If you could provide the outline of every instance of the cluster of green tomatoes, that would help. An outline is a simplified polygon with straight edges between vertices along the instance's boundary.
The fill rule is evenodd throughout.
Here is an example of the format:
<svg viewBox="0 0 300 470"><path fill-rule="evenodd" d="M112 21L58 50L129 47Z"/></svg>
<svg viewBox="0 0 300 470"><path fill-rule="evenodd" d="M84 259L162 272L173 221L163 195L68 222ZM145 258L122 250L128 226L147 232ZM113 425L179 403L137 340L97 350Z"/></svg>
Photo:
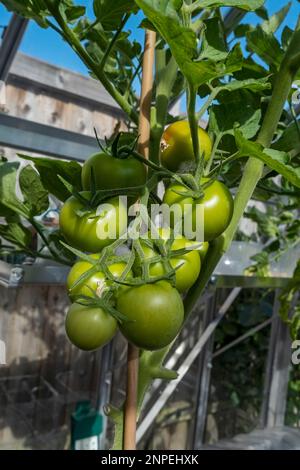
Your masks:
<svg viewBox="0 0 300 470"><path fill-rule="evenodd" d="M161 349L171 343L180 331L184 320L183 296L198 280L209 246L209 242L222 234L229 224L233 213L233 199L227 187L216 179L202 177L197 191L185 184L184 171L195 160L188 121L179 121L170 125L163 134L160 166L151 170L154 175L162 174L164 178L170 177L162 202L168 205L179 204L184 214L186 205L202 204L204 208L204 241L200 244L179 234L174 235L174 226L157 229L157 237L149 237L149 232L140 235L139 240L129 241L120 241L127 229L128 219L127 209L118 195L126 194L131 204L140 198L150 178L143 160L135 151L120 151L117 145L93 155L82 166L82 192L76 193L65 202L60 213L60 229L69 247L80 258L70 270L67 281L68 294L72 302L66 317L66 332L71 342L82 350L96 350L110 341L119 329L128 340L138 347L149 350ZM209 161L212 149L210 136L200 127L197 134L205 162ZM108 223L114 221L116 229L115 238L99 235Z"/></svg>

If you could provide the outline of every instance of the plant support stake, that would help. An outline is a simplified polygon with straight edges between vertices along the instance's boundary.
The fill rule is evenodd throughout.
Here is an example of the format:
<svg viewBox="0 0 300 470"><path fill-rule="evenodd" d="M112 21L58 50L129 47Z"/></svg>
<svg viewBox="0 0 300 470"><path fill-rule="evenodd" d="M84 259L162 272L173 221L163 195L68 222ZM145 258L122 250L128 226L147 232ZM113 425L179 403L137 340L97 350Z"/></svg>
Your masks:
<svg viewBox="0 0 300 470"><path fill-rule="evenodd" d="M138 149L139 153L148 159L149 155L150 125L150 115L152 96L154 59L155 51L156 33L152 31L146 30L145 36L142 75L142 84L140 104L139 126L138 133L139 134ZM137 412L137 391L138 381L139 349L128 342L127 371L127 378L126 395L124 415L124 425L123 450L136 450L136 434Z"/></svg>

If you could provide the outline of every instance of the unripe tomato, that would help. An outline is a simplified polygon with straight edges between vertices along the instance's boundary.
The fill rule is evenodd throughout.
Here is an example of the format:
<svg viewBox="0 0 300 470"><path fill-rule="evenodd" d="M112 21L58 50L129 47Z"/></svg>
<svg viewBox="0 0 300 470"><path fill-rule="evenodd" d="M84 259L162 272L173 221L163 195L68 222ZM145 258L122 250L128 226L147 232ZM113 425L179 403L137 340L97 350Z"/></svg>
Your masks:
<svg viewBox="0 0 300 470"><path fill-rule="evenodd" d="M66 332L69 339L72 343L80 349L87 351L91 351L99 348L103 346L111 340L117 331L117 321L103 309L98 307L90 307L81 305L77 303L73 303L70 307L67 314L65 324Z"/></svg>
<svg viewBox="0 0 300 470"><path fill-rule="evenodd" d="M183 322L184 316L184 309L182 300L178 291L165 281L161 281L153 284L146 284L139 286L129 287L121 291L117 300L117 310L126 316L129 321L123 321L120 326L120 330L129 341L138 347L149 350L155 350L163 348L172 342L179 332Z"/></svg>
<svg viewBox="0 0 300 470"><path fill-rule="evenodd" d="M164 132L162 138L161 164L170 170L175 172L179 170L183 170L191 164L195 160L191 135L188 121L177 121L168 126ZM200 150L200 154L204 153L205 161L208 161L210 157L212 149L212 142L207 132L200 127L198 129L198 135Z"/></svg>
<svg viewBox="0 0 300 470"><path fill-rule="evenodd" d="M233 199L229 190L223 183L215 180L208 186L204 190L204 194L203 198L195 199L178 194L174 191L186 192L188 190L183 186L176 183L169 186L164 195L163 202L171 207L174 204L179 204L184 215L186 213L188 205L192 204L193 208L192 213L192 223L194 230L196 226L196 204L204 204L204 240L209 241L215 239L225 231L231 220L234 206ZM205 184L208 180L204 177L201 182ZM171 225L173 225L174 221L171 216Z"/></svg>
<svg viewBox="0 0 300 470"><path fill-rule="evenodd" d="M124 158L119 158L104 152L100 152L93 155L87 159L82 168L82 186L84 190L91 190L91 175L93 170L95 181L96 190L115 189L120 189L145 185L147 174L145 165L131 156Z"/></svg>
<svg viewBox="0 0 300 470"><path fill-rule="evenodd" d="M93 296L92 291L98 291L105 287L105 286L111 282L105 278L105 274L101 271L95 273L90 275L87 279L83 280L73 288L72 287L84 273L88 271L92 266L92 264L84 260L80 260L75 263L71 269L68 275L67 280L67 286L69 293L70 298L73 299L78 295ZM126 262L120 262L109 265L109 270L114 277L118 280L123 273L126 267ZM95 259L99 259L99 254L94 254L90 256ZM127 277L132 276L129 272Z"/></svg>
<svg viewBox="0 0 300 470"><path fill-rule="evenodd" d="M99 204L98 208L90 209L88 213L83 212L85 208L83 203L72 195L64 204L61 210L59 219L61 232L62 232L67 242L74 247L80 250L95 253L99 252L106 246L110 245L126 231L127 225L127 210L125 206L117 197L109 199L103 203ZM80 193L86 196L90 194L89 192ZM113 230L109 234L109 228Z"/></svg>
<svg viewBox="0 0 300 470"><path fill-rule="evenodd" d="M174 269L178 268L175 275L176 279L176 289L180 292L184 292L189 289L196 281L199 275L201 267L201 262L199 254L196 250L191 250L190 252L170 259L170 264ZM172 244L171 251L179 250L193 245L194 243L179 235L177 235ZM165 270L162 262L156 262L150 264L149 270L150 276L156 277L165 274ZM157 256L158 252L156 252L144 243L141 240L141 245L146 259L147 259ZM170 230L164 228L157 230L161 239L168 240L170 237Z"/></svg>

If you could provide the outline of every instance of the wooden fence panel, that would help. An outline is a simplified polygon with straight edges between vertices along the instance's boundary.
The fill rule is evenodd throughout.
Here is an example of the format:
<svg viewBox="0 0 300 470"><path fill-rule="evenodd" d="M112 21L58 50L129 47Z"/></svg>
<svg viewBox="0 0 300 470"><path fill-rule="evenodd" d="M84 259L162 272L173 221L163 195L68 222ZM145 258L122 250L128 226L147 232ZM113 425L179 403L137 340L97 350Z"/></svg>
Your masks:
<svg viewBox="0 0 300 470"><path fill-rule="evenodd" d="M66 336L64 328L64 319L69 303L64 286L24 286L17 289L7 289L0 286L0 338L6 342L6 365L0 367L0 448L45 448L45 440L42 436L47 436L48 448L54 448L67 442L70 414L79 399L91 399L95 404L97 381L101 353L84 353L71 346ZM54 444L53 438L64 431L60 444Z"/></svg>

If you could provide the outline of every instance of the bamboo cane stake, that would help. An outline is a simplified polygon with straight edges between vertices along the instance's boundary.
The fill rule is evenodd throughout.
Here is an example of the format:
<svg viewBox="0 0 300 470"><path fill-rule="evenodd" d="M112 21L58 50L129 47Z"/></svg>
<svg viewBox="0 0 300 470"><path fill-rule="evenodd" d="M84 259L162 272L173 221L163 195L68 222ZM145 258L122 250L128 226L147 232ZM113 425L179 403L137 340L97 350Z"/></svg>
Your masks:
<svg viewBox="0 0 300 470"><path fill-rule="evenodd" d="M142 71L142 84L140 104L139 126L138 133L139 135L138 150L145 158L149 157L150 122L150 116L153 82L153 72L155 51L156 33L153 31L147 30L145 36L145 40L143 60Z"/></svg>
<svg viewBox="0 0 300 470"><path fill-rule="evenodd" d="M138 131L139 137L138 146L138 150L145 158L149 158L150 123L150 119L153 79L153 72L155 51L156 33L146 29L145 38L142 72L142 83L140 103L139 128ZM124 415L124 427L123 450L136 450L136 433L137 411L137 393L138 381L139 349L128 342L127 365L127 378L126 395Z"/></svg>
<svg viewBox="0 0 300 470"><path fill-rule="evenodd" d="M138 376L139 354L139 350L134 346L130 343L128 343L127 364L127 377L126 396L124 418L124 427L123 450L136 450L136 432L137 410L137 392Z"/></svg>

